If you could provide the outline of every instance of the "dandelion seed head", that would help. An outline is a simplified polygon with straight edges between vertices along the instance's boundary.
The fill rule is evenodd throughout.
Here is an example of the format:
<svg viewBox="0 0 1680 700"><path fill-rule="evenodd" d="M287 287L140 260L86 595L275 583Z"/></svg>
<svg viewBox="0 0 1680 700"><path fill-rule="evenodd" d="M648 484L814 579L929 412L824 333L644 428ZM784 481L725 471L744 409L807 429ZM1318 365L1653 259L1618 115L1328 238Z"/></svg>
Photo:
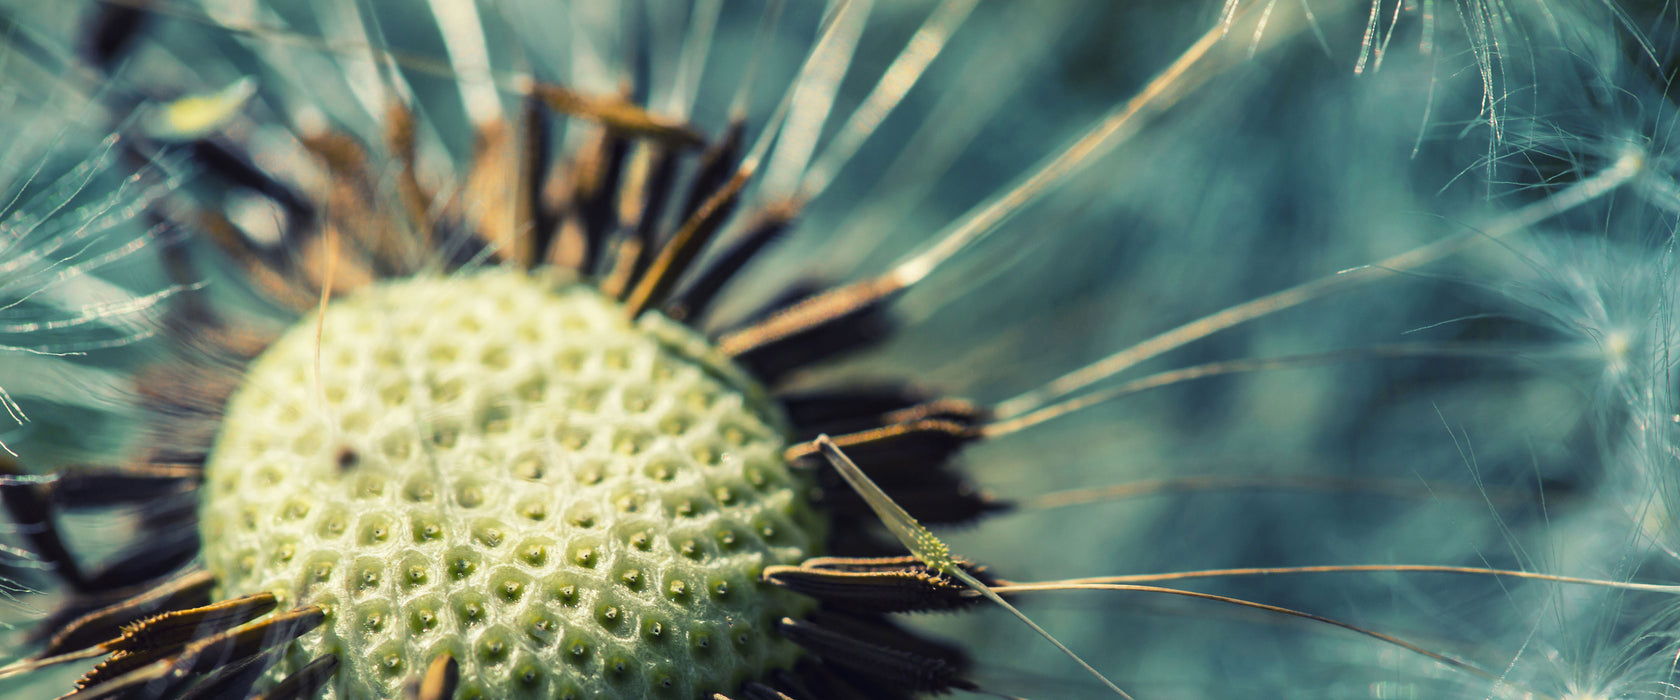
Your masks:
<svg viewBox="0 0 1680 700"><path fill-rule="evenodd" d="M763 567L795 563L814 554L825 526L804 495L809 486L782 460L784 420L755 385L693 332L652 314L631 323L619 305L584 285L495 269L441 279L417 279L369 288L327 307L320 323L304 318L253 364L231 404L206 470L201 516L204 561L227 596L273 592L284 605L318 604L329 608L328 622L293 652L297 665L334 650L341 656L333 698L390 697L441 652L460 661L463 693L495 697L692 697L793 665L798 649L778 635L753 631L808 612L812 601L756 583Z"/></svg>
<svg viewBox="0 0 1680 700"><path fill-rule="evenodd" d="M550 84L634 102L710 137L739 115L751 140L781 92L837 91L809 101L771 187L748 183L743 214L796 190L821 196L775 203L796 226L717 300L715 315L682 319L715 333L746 325L791 282L804 288L876 274L1005 188L1204 32L1220 2L1141 8L943 3L935 13L975 11L903 103L829 162L836 129L924 9L896 3L843 3L848 47L819 80L795 77L822 7L793 3L755 39L762 4L432 3L428 14L364 4L170 3L106 79L162 110L183 94L216 97L252 74L261 92L197 111L205 136L330 215L440 234L396 266L416 280L336 292L318 329L308 316L247 377L202 492L206 557L225 596L264 590L329 606L334 617L271 675L327 660L338 664L336 696L395 695L443 652L460 661L469 692L633 695L653 667L607 652L666 604L595 606L628 579L577 591L578 624L523 619L538 584L579 567L659 583L637 541L687 562L722 550L630 535L626 550L594 547L623 533L602 523L625 481L591 462L631 460L629 472L699 488L674 508L716 525L731 499L690 480L742 455L734 446L683 456L684 439L627 417L662 447L617 440L593 408L620 406L653 379L591 383L619 339L586 350L576 373L564 348L490 348L484 339L524 331L526 310L483 314L473 329L447 319L505 270L482 268L520 232L492 239L482 256L453 255L488 209L468 174L508 172L464 157L488 133L507 134L513 100ZM1569 2L1228 2L1224 19L1259 9L1273 19L1226 37L1242 54L1191 98L1037 201L1013 206L988 241L912 276L927 278L888 309L896 323L888 345L765 381L771 400L713 356L696 333L664 333L655 312L632 324L603 300L597 314L724 385L773 444L787 433L775 402L812 388L850 388L859 379L915 377L919 390L962 391L976 406L1019 393L1186 321L1497 220L1504 200L1534 200L1608 173L1587 200L1626 188L1659 209L1679 191L1646 95L1574 114L1557 107L1580 87L1560 66L1616 78L1623 42ZM1624 478L1614 499L1575 480L1597 466L1557 459L1559 427L1582 414L1625 415L1632 386L1651 394L1652 324L1616 305L1623 263L1589 263L1549 254L1509 293L1563 338L1571 369L1589 366L1593 407L1553 382L1507 378L1513 363L1387 363L1229 376L1129 397L968 449L962 469L990 492L1018 500L1045 491L1204 478L1209 486L1093 499L1118 502L988 519L976 530L938 535L1010 576L1068 576L1286 562L1491 562L1580 573L1673 529L1664 491ZM1234 618L1151 596L1030 603L1032 615L1140 696L1629 698L1644 690L1617 663L1658 658L1647 648L1620 649L1614 664L1583 656L1552 637L1607 637L1573 593L1549 599L1524 584L1437 582L1365 573L1359 579L1208 582L1218 591L1318 611L1421 639L1503 675L1493 683L1389 647L1365 648L1323 629ZM1172 367L1384 344L1407 331L1481 341L1478 311L1428 283L1458 259L1361 291L1342 291L1158 357ZM259 189L222 188L214 171L153 209L181 220L191 204L226 219L263 252L306 273L303 312L321 280L315 223ZM1024 676L986 689L1035 696L1093 689L1026 671L1064 663L986 614L903 624L956 638L977 663L960 671ZM0 371L32 412L44 396L69 395L109 413L140 413L127 366L59 379L71 364L33 355ZM260 331L275 325L261 278L221 263L190 298ZM748 666L708 664L723 681L673 680L675 687L760 696L792 657L739 649ZM549 115L543 153L561 183L587 165L600 125ZM342 200L345 182L304 150L324 137L359 140L372 176ZM1646 401L1663 429L1615 457L1640 460L1646 477L1669 467L1668 403ZM152 308L84 297L48 309L145 326ZM740 577L812 554L761 535ZM1540 515L1572 536L1538 564L1520 546ZM770 602L742 620L784 652L779 623L804 609ZM556 473L595 480L603 501L568 495L532 502ZM190 336L146 358L225 369ZM1618 499L1615 513L1593 512L1640 535L1607 540L1601 523L1561 511ZM1528 229L1558 213L1548 209L1490 238L1528 255ZM404 177L435 197L425 210L355 205L402 203ZM544 364L546 387L479 377ZM416 304L438 297L424 312L366 313L372 296ZM685 432L729 441L724 419L709 413ZM514 533L551 544L538 565L509 544ZM43 251L74 234L47 230L16 248ZM1595 436L1620 446L1628 422L1601 419ZM844 532L880 534L827 500ZM651 163L641 151L626 161L629 182L643 181ZM412 129L410 150L388 138L398 116ZM394 366L361 363L395 339ZM782 507L778 495L742 506L755 515ZM413 527L431 505L457 512L433 523ZM533 281L572 302L594 293ZM59 338L31 327L14 335L38 345ZM673 400L662 387L634 400L655 407ZM541 392L544 409L520 408L521 391ZM559 538L576 530L589 546L566 552ZM635 461L652 452L701 469ZM145 277L122 299L165 288ZM1553 45L1576 22L1584 44ZM331 564L322 583L297 560ZM112 432L88 429L73 438L85 445ZM88 561L113 552L73 546ZM1654 661L1638 677L1667 678Z"/></svg>

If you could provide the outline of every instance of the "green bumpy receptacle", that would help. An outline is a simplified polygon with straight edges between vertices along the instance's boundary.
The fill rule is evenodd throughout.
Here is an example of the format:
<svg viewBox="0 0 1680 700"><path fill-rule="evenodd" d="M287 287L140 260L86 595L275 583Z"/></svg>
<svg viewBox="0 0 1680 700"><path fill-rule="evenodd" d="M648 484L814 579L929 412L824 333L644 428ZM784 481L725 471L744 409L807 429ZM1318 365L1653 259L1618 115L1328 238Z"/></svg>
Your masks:
<svg viewBox="0 0 1680 700"><path fill-rule="evenodd" d="M632 324L621 305L583 284L494 268L470 275L400 281L369 287L296 324L253 363L230 405L206 471L201 510L204 560L228 597L272 590L285 606L316 603L329 609L328 622L288 650L286 668L330 652L342 662L328 695L337 698L394 697L439 654L451 653L461 665L460 697L696 697L792 664L799 651L775 632L778 619L807 612L807 601L761 584L757 575L767 565L794 563L813 554L826 525L806 499L808 484L785 465L782 418L756 385L692 331L651 312Z"/></svg>

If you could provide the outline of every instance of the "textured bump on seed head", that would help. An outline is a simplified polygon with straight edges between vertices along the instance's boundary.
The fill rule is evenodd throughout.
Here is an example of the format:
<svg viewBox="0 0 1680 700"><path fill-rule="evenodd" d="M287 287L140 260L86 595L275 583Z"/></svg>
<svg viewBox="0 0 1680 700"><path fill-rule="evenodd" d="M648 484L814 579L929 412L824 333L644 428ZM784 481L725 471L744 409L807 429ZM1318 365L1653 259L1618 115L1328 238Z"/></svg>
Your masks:
<svg viewBox="0 0 1680 700"><path fill-rule="evenodd" d="M496 268L470 275L391 282L365 289L298 323L252 365L228 412L209 464L201 513L205 561L227 596L272 590L286 606L313 602L329 609L330 621L288 653L294 662L338 652L342 662L329 694L337 699L392 696L446 651L461 663L460 697L553 697L573 690L590 697L688 697L731 689L741 681L793 663L797 649L774 632L774 621L805 612L808 601L759 583L761 569L810 557L826 526L804 497L808 486L783 463L783 419L757 386L692 331L651 313L629 322L621 305L583 284Z"/></svg>

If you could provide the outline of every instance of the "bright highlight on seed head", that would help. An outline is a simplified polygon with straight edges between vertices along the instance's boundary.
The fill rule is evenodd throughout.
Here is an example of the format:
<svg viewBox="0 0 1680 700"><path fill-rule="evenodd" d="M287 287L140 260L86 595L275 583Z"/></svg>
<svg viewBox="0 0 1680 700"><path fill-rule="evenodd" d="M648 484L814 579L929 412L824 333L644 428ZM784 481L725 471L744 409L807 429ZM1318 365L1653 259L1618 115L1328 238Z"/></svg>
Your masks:
<svg viewBox="0 0 1680 700"><path fill-rule="evenodd" d="M692 332L651 313L629 322L622 306L586 286L512 271L493 270L472 275L387 283L333 303L320 320L303 319L254 363L232 402L207 470L202 512L205 562L229 596L272 591L286 607L313 602L329 609L329 621L290 652L293 667L327 652L340 655L333 697L392 697L443 653L460 662L460 697L697 697L793 664L797 647L766 630L807 611L809 601L758 583L764 566L794 563L812 555L826 528L805 498L806 486L783 462L783 422L755 385Z"/></svg>

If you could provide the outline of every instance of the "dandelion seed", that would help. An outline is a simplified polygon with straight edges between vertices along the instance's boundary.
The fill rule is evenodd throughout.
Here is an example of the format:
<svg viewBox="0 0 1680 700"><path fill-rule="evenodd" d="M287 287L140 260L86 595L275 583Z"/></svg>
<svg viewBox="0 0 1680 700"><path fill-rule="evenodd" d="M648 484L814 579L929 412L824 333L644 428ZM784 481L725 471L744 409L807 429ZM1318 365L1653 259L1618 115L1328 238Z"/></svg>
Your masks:
<svg viewBox="0 0 1680 700"><path fill-rule="evenodd" d="M157 107L145 121L147 134L155 139L170 141L184 141L203 137L229 120L258 91L254 79L246 77L235 81L220 90L208 94L183 97Z"/></svg>

